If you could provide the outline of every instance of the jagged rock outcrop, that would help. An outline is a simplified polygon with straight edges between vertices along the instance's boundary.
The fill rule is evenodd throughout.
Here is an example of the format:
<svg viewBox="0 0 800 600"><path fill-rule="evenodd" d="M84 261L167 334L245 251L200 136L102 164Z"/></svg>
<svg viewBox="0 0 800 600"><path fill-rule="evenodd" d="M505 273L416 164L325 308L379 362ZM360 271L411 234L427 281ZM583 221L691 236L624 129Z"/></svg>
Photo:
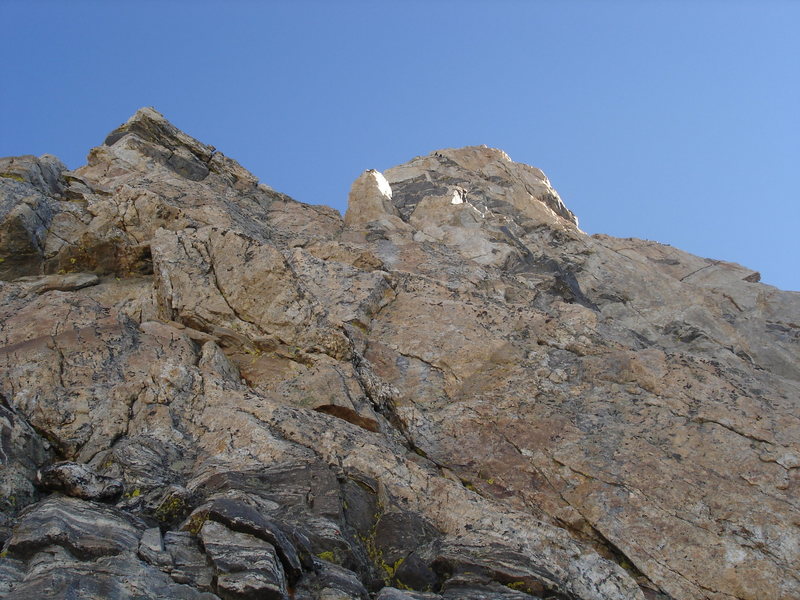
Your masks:
<svg viewBox="0 0 800 600"><path fill-rule="evenodd" d="M350 227L375 221L382 221L397 224L400 220L398 211L392 201L392 190L382 173L372 169L365 172L353 183L350 193L347 211L344 217L344 224Z"/></svg>
<svg viewBox="0 0 800 600"><path fill-rule="evenodd" d="M485 146L439 151L382 173L367 170L354 184L344 220L331 209L300 204L262 184L229 158L174 128L153 109L142 109L90 153L88 164L71 173L53 156L0 159L0 538L0 594L5 597L366 599L789 600L800 597L800 295L760 284L758 274L738 265L700 258L654 242L585 235L542 172Z"/></svg>

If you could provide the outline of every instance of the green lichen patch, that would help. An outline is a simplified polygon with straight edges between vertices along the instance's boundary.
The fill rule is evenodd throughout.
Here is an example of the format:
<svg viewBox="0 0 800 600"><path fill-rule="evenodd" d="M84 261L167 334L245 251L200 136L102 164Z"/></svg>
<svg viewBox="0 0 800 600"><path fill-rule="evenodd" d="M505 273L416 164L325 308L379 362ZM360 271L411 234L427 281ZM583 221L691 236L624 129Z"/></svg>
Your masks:
<svg viewBox="0 0 800 600"><path fill-rule="evenodd" d="M180 517L185 511L187 507L186 502L178 496L172 495L167 498L159 505L154 514L157 519L162 522L168 522L173 521Z"/></svg>
<svg viewBox="0 0 800 600"><path fill-rule="evenodd" d="M130 491L125 493L123 496L126 498L135 498L140 497L142 493L141 489L137 487Z"/></svg>
<svg viewBox="0 0 800 600"><path fill-rule="evenodd" d="M0 172L0 178L12 179L13 180L21 182L25 182L25 179L21 176L19 174L6 172Z"/></svg>
<svg viewBox="0 0 800 600"><path fill-rule="evenodd" d="M545 586L540 582L532 578L525 577L527 578L509 581L501 581L505 586L513 590L525 593L536 597L540 597L545 594L546 590Z"/></svg>
<svg viewBox="0 0 800 600"><path fill-rule="evenodd" d="M203 512L199 512L191 516L190 520L182 529L194 535L198 535L208 517L207 513Z"/></svg>

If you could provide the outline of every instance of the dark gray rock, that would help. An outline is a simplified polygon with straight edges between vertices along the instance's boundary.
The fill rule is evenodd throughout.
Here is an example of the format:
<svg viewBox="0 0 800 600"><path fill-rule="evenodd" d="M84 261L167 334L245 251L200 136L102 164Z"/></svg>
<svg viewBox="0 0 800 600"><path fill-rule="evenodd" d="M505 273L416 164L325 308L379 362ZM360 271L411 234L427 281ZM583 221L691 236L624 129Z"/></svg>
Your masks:
<svg viewBox="0 0 800 600"><path fill-rule="evenodd" d="M201 590L211 591L214 572L209 559L203 552L196 536L183 532L170 531L165 533L163 537L165 550L169 554L171 561L171 566L166 570L174 581L191 585Z"/></svg>
<svg viewBox="0 0 800 600"><path fill-rule="evenodd" d="M91 464L101 467L104 474L126 482L126 495L137 501L152 492L150 500L153 512L161 505L168 488L175 488L184 478L182 471L178 467L191 459L191 453L185 448L179 446L167 439L158 439L155 435L133 435L120 440L112 450L99 453Z"/></svg>
<svg viewBox="0 0 800 600"><path fill-rule="evenodd" d="M88 559L135 550L138 546L144 525L129 515L111 507L72 498L55 496L29 507L22 513L4 549L12 557L25 559L30 557L42 549L52 545L61 546L77 557Z"/></svg>
<svg viewBox="0 0 800 600"><path fill-rule="evenodd" d="M295 513L285 518L308 543L308 548L312 555L325 558L345 568L356 572L365 578L373 571L366 550L360 540L355 537L340 521L314 515Z"/></svg>
<svg viewBox="0 0 800 600"><path fill-rule="evenodd" d="M341 485L344 507L344 517L349 526L353 528L357 535L364 540L368 538L375 524L376 515L379 514L378 501L375 491L362 482L358 482L347 478Z"/></svg>
<svg viewBox="0 0 800 600"><path fill-rule="evenodd" d="M306 561L305 569L310 568L309 557L324 555L344 567L365 576L372 570L363 544L345 521L342 495L338 480L329 467L311 459L305 464L291 463L279 464L257 471L244 472L222 471L209 475L195 485L195 496L216 501L227 493L231 497L248 498L247 503L226 501L219 503L212 518L225 523L231 528L251 533L275 544L291 582L296 579L299 565ZM266 501L276 506L269 518L257 516L253 504ZM197 511L198 518L206 508L200 507ZM244 511L235 519L236 511ZM183 528L193 528L187 523Z"/></svg>
<svg viewBox="0 0 800 600"><path fill-rule="evenodd" d="M66 167L58 158L52 155L46 154L39 157L29 155L14 157L6 157L0 158L0 181L24 183L43 194L50 196L58 196L63 192L65 183L63 177Z"/></svg>
<svg viewBox="0 0 800 600"><path fill-rule="evenodd" d="M440 533L427 521L418 514L406 511L394 510L382 513L376 523L370 540L373 553L377 558L388 583L401 584L405 587L421 590L432 589L439 583L439 578L426 560L420 557L418 551L440 537Z"/></svg>
<svg viewBox="0 0 800 600"><path fill-rule="evenodd" d="M162 535L158 526L145 530L139 542L138 551L138 556L150 564L157 566L169 566L173 563L169 554L165 549Z"/></svg>
<svg viewBox="0 0 800 600"><path fill-rule="evenodd" d="M231 530L252 535L269 543L274 547L290 582L294 581L300 576L302 569L301 562L293 543L276 522L266 518L254 507L237 498L223 496L214 498L204 505L195 510L189 517L189 521L206 518L221 523Z"/></svg>
<svg viewBox="0 0 800 600"><path fill-rule="evenodd" d="M87 562L76 562L57 560L42 563L22 581L15 584L5 598L9 600L30 600L34 598L41 600L158 600L220 600L214 593L201 592L189 586L176 583L157 569L127 554L115 557L107 557Z"/></svg>
<svg viewBox="0 0 800 600"><path fill-rule="evenodd" d="M479 600L497 597L519 599L546 597L555 600L567 600L570 596L562 590L559 578L541 566L534 564L526 557L510 548L496 543L477 545L467 544L452 540L442 540L425 549L424 553L431 566L443 582L441 592L446 598Z"/></svg>
<svg viewBox="0 0 800 600"><path fill-rule="evenodd" d="M294 462L270 465L260 470L242 471L217 471L196 484L195 491L199 497L205 498L230 490L242 492L272 501L288 510L296 509L318 515L339 519L342 515L341 497L338 480L332 470L319 460L310 460L302 463Z"/></svg>
<svg viewBox="0 0 800 600"><path fill-rule="evenodd" d="M491 581L481 581L470 574L462 576L455 577L448 581L442 591L442 599L447 600L542 600L545 598L556 600L563 597L552 595L543 596L527 593L523 591L528 589L523 582L511 582L507 585Z"/></svg>
<svg viewBox="0 0 800 600"><path fill-rule="evenodd" d="M406 587L417 590L429 590L438 588L441 582L441 578L424 557L424 553L419 550L415 550L405 557L395 568L393 575L393 581Z"/></svg>
<svg viewBox="0 0 800 600"><path fill-rule="evenodd" d="M267 542L248 534L232 531L220 523L208 520L204 523L200 531L200 537L202 544L214 567L217 577L217 593L224 599L264 598L270 600L284 600L288 598L285 576L274 547Z"/></svg>
<svg viewBox="0 0 800 600"><path fill-rule="evenodd" d="M37 469L53 458L48 443L33 429L25 418L7 402L5 397L0 394L0 545L10 534L10 520L24 507L38 500L39 494L33 484Z"/></svg>
<svg viewBox="0 0 800 600"><path fill-rule="evenodd" d="M4 598L16 584L24 578L25 574L25 566L23 562L7 558L0 558L0 597Z"/></svg>
<svg viewBox="0 0 800 600"><path fill-rule="evenodd" d="M337 593L343 594L349 597L365 600L368 596L367 590L354 572L329 562L320 560L315 562L316 580L321 589L321 597L327 592L330 595Z"/></svg>
<svg viewBox="0 0 800 600"><path fill-rule="evenodd" d="M333 563L319 559L315 559L312 573L307 574L298 584L296 591L295 600L365 600L369 597L367 590L356 573Z"/></svg>
<svg viewBox="0 0 800 600"><path fill-rule="evenodd" d="M158 568L163 572L169 575L175 582L189 585L203 591L211 591L214 571L207 556L200 547L198 540L194 535L184 532L167 532L162 536L160 529L156 527L145 530L139 543L138 556L146 562Z"/></svg>
<svg viewBox="0 0 800 600"><path fill-rule="evenodd" d="M0 279L9 280L22 276L38 274L42 264L46 234L55 210L55 202L35 191L26 189L26 184L14 183L0 186L0 258ZM0 185L5 181L0 178Z"/></svg>
<svg viewBox="0 0 800 600"><path fill-rule="evenodd" d="M111 501L119 497L123 490L123 482L96 473L83 464L66 461L48 466L38 471L36 478L36 484L41 490L62 492L66 495L86 500Z"/></svg>
<svg viewBox="0 0 800 600"><path fill-rule="evenodd" d="M375 597L375 600L441 600L443 596L433 593L419 592L408 590L402 590L388 586L381 589Z"/></svg>
<svg viewBox="0 0 800 600"><path fill-rule="evenodd" d="M28 156L0 158L0 279L7 280L26 275L34 275L40 272L46 252L47 239L55 217L61 210L58 201L64 189L63 173L67 168L56 158L48 154L41 157Z"/></svg>

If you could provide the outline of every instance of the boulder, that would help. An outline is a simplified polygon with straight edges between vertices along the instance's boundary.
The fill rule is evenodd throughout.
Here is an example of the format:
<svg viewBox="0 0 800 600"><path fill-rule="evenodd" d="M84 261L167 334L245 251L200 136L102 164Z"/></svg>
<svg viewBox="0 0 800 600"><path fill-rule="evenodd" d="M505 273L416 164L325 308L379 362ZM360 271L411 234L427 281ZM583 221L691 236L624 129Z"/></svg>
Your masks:
<svg viewBox="0 0 800 600"><path fill-rule="evenodd" d="M216 586L218 593L223 599L256 598L264 598L270 600L288 600L285 576L274 547L267 542L248 534L233 531L214 521L205 521L199 533L204 550L211 560L216 573Z"/></svg>
<svg viewBox="0 0 800 600"><path fill-rule="evenodd" d="M36 485L41 489L49 491L58 491L70 496L86 500L114 500L123 493L123 482L95 473L84 465L67 461L50 465L38 471L36 478Z"/></svg>
<svg viewBox="0 0 800 600"><path fill-rule="evenodd" d="M72 498L54 496L27 508L20 516L3 551L16 558L28 558L52 545L62 547L78 558L89 559L127 552L137 547L143 526L141 522L123 512L113 508Z"/></svg>

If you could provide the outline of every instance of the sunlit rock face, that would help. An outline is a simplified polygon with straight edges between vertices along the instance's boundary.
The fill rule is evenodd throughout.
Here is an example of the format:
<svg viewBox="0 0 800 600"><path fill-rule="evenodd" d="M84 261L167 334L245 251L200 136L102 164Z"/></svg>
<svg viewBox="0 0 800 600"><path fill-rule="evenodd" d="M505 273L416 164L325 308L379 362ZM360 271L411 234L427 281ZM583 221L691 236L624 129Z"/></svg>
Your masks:
<svg viewBox="0 0 800 600"><path fill-rule="evenodd" d="M0 381L0 595L7 598L286 598L664 600L793 600L800 597L800 295L759 284L757 273L735 264L700 258L654 242L585 235L542 172L487 146L441 150L385 171L366 170L353 184L344 220L332 209L301 204L269 188L223 154L179 131L153 109L142 109L90 153L88 164L73 172L51 156L0 159L0 353L4 365Z"/></svg>
<svg viewBox="0 0 800 600"><path fill-rule="evenodd" d="M399 213L392 203L392 189L382 173L372 169L363 173L353 184L350 192L347 210L344 219L344 223L351 227L365 224L390 217L398 217Z"/></svg>

